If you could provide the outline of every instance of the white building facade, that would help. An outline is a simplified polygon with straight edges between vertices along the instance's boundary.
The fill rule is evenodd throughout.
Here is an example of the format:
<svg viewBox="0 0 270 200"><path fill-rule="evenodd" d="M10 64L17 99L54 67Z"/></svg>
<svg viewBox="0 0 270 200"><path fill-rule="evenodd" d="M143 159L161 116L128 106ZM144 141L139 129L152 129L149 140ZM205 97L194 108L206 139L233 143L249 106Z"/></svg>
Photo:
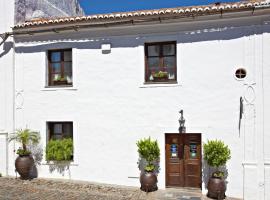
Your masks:
<svg viewBox="0 0 270 200"><path fill-rule="evenodd" d="M2 133L11 133L17 128L29 127L40 132L42 139L41 145L44 153L42 160L37 167L38 177L63 178L122 185L139 186L138 156L136 142L142 138L149 137L157 139L161 150L158 188L166 188L166 163L165 138L167 133L178 133L179 110L184 109L186 133L201 133L201 145L209 139L220 139L231 148L231 158L227 164L228 175L227 196L249 199L270 199L270 133L270 71L270 59L268 55L270 51L270 9L268 3L232 4L204 7L185 10L177 9L108 15L104 15L52 21L35 21L16 26L13 30L14 42L14 55L7 54L0 58L2 76L0 86L4 88L1 92L1 123L0 129ZM63 129L72 129L74 152L73 162L61 170L54 170L53 165L45 160L45 149L51 133L51 126L61 125ZM159 66L166 66L170 71L168 80L156 83L150 73L155 64ZM17 156L13 153L14 143L9 143L8 174L14 175L14 161ZM206 193L205 185L208 168L201 158L201 192ZM157 57L148 46L163 49L169 48L168 52L160 50ZM2 67L8 65L9 69Z"/></svg>

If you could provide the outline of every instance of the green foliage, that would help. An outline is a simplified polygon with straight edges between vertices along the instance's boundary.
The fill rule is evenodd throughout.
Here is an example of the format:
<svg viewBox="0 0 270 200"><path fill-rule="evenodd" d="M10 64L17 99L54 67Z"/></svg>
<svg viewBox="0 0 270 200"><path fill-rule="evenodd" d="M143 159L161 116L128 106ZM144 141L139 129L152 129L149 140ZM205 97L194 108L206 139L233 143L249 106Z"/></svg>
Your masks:
<svg viewBox="0 0 270 200"><path fill-rule="evenodd" d="M144 169L145 171L150 172L155 170L155 165L152 164L148 164Z"/></svg>
<svg viewBox="0 0 270 200"><path fill-rule="evenodd" d="M27 150L25 150L20 148L15 152L19 155L22 156L26 156L31 154L31 151Z"/></svg>
<svg viewBox="0 0 270 200"><path fill-rule="evenodd" d="M213 173L212 176L212 177L217 178L223 178L225 174L223 174L225 173L221 171L217 171Z"/></svg>
<svg viewBox="0 0 270 200"><path fill-rule="evenodd" d="M160 154L160 150L157 141L158 140L152 141L150 137L147 139L142 139L140 140L136 143L138 148L138 152L142 158L143 158L147 161L147 165L145 168L146 171L153 171L155 167L153 164L153 162L159 159Z"/></svg>
<svg viewBox="0 0 270 200"><path fill-rule="evenodd" d="M73 152L73 140L70 138L64 138L66 139L58 140L50 140L47 145L46 150L46 160L59 161L68 161L72 160Z"/></svg>
<svg viewBox="0 0 270 200"><path fill-rule="evenodd" d="M215 167L220 167L226 164L227 161L231 158L230 154L230 150L227 145L226 145L220 140L209 140L208 142L204 144L204 158L210 166Z"/></svg>
<svg viewBox="0 0 270 200"><path fill-rule="evenodd" d="M20 151L18 148L17 154L22 155L26 155L26 153L29 153L29 150L27 150L27 145L33 144L35 145L36 143L37 145L40 140L40 136L38 132L35 132L31 130L26 128L27 129L20 129L16 130L16 132L9 138L9 142L13 141L17 141L17 142L21 143L22 147L22 148Z"/></svg>
<svg viewBox="0 0 270 200"><path fill-rule="evenodd" d="M158 78L167 78L168 76L168 72L159 71L159 72L154 73L153 77Z"/></svg>
<svg viewBox="0 0 270 200"><path fill-rule="evenodd" d="M2 177L2 174L0 172L0 177Z"/></svg>

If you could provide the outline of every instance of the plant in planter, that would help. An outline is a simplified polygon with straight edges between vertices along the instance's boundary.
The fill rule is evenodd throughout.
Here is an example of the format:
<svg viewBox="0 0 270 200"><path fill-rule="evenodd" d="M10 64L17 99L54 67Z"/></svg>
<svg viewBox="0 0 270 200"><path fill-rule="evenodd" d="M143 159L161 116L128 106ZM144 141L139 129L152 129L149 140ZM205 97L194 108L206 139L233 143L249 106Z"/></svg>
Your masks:
<svg viewBox="0 0 270 200"><path fill-rule="evenodd" d="M231 158L230 154L230 150L227 145L225 145L222 141L218 140L211 140L204 144L204 158L207 162L209 166L214 167L215 170L209 180L207 188L208 188L208 192L207 196L211 198L220 199L225 199L226 185L224 178L224 172L220 171L219 169L220 167L225 165L227 161Z"/></svg>
<svg viewBox="0 0 270 200"><path fill-rule="evenodd" d="M150 137L147 139L142 139L137 142L138 152L141 157L141 158L145 159L147 163L145 167L144 166L144 171L142 171L140 176L141 190L148 192L154 191L158 189L157 186L157 176L155 172L154 172L156 168L155 162L159 160L160 152L160 150L156 139L154 142Z"/></svg>
<svg viewBox="0 0 270 200"><path fill-rule="evenodd" d="M46 149L46 160L49 161L71 161L73 158L73 140L70 138L64 138L66 139L59 140L55 140L53 139L48 142Z"/></svg>
<svg viewBox="0 0 270 200"><path fill-rule="evenodd" d="M38 144L40 137L38 132L30 131L32 130L25 128L27 129L20 129L16 130L15 134L12 135L9 139L9 141L16 141L20 143L21 143L22 147L18 149L16 153L19 155L16 159L15 164L16 171L20 174L22 180L23 179L29 179L30 177L30 171L32 168L34 164L34 160L32 156L31 157L31 152L28 148L28 145L34 144L32 145Z"/></svg>
<svg viewBox="0 0 270 200"><path fill-rule="evenodd" d="M67 78L65 77L60 76L62 75L59 75L55 76L53 81L55 85L60 85L69 83L67 81Z"/></svg>
<svg viewBox="0 0 270 200"><path fill-rule="evenodd" d="M153 75L153 76L154 81L167 81L168 79L168 72L164 71L165 72L161 71L158 71L160 72L155 72Z"/></svg>

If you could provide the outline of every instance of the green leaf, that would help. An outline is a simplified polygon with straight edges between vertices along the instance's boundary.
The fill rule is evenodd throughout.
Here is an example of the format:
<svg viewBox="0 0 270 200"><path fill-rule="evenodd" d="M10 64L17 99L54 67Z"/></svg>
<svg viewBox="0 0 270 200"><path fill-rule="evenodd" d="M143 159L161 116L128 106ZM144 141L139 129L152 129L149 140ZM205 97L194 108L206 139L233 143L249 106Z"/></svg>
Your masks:
<svg viewBox="0 0 270 200"><path fill-rule="evenodd" d="M64 138L66 139L58 140L50 140L47 145L46 148L46 160L59 161L68 161L72 160L73 152L73 140L70 138Z"/></svg>
<svg viewBox="0 0 270 200"><path fill-rule="evenodd" d="M150 137L149 138L140 140L136 143L138 148L138 152L142 158L144 158L146 160L148 164L147 163L146 169L148 166L149 170L152 166L154 161L158 160L160 156L160 151L157 140L153 141L152 141Z"/></svg>
<svg viewBox="0 0 270 200"><path fill-rule="evenodd" d="M14 140L22 144L22 148L26 153L27 149L27 146L30 144L37 144L40 140L40 136L38 132L35 132L31 130L26 128L27 129L17 129L14 135L13 133L9 138L9 142Z"/></svg>
<svg viewBox="0 0 270 200"><path fill-rule="evenodd" d="M230 154L230 150L227 145L226 145L220 140L208 140L208 142L204 144L204 158L210 166L215 167L220 167L226 164L227 161L231 158Z"/></svg>

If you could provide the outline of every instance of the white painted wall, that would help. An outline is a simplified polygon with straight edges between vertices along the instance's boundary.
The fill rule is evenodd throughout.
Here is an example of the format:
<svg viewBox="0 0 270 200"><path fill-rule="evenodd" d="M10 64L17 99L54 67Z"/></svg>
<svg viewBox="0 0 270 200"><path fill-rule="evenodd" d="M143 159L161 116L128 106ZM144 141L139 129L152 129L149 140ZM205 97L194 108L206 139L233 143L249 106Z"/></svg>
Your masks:
<svg viewBox="0 0 270 200"><path fill-rule="evenodd" d="M227 191L228 196L250 199L268 199L267 189L270 185L269 179L265 175L270 174L269 159L266 139L269 135L270 127L266 125L269 118L269 81L269 60L268 56L270 37L267 25L255 24L265 19L258 18L254 21L250 18L245 20L204 22L181 24L142 26L93 30L77 33L57 34L17 38L16 49L16 128L27 126L40 131L42 136L42 144L45 149L46 142L46 121L74 121L74 133L75 159L70 168L61 174L56 171L51 173L45 161L38 167L39 177L59 177L107 183L125 185L139 186L139 179L129 177L139 177L139 171L137 165L138 158L136 142L141 138L150 136L158 140L161 150L161 170L159 176L159 188L165 188L165 148L164 133L175 133L178 129L179 110L184 109L187 131L202 133L203 143L210 139L220 139L230 146L232 157L227 166L229 173ZM157 41L177 41L177 70L178 84L164 85L144 85L144 43ZM46 51L59 48L73 48L73 65L74 87L69 89L56 89L46 88ZM245 96L245 112L240 133L238 129L239 115L239 98ZM234 72L239 67L244 67L249 75L242 82L235 79ZM102 43L109 43L113 46L110 54L102 54L100 47ZM262 27L267 27L262 35ZM203 183L203 193L207 192ZM265 146L263 155L263 140ZM237 24L236 28L231 23Z"/></svg>
<svg viewBox="0 0 270 200"><path fill-rule="evenodd" d="M1 139L0 143L1 147L0 164L0 173L6 175L6 157L5 150L6 146L3 142L3 139L1 133L9 133L13 131L13 57L14 53L13 48L13 39L11 36L5 43L0 46L0 135ZM11 28L14 23L14 0L8 1L0 1L0 34L12 31ZM14 163L10 163L10 170L13 171ZM11 150L10 157L13 158L13 154ZM0 39L1 43L2 41L1 37Z"/></svg>

